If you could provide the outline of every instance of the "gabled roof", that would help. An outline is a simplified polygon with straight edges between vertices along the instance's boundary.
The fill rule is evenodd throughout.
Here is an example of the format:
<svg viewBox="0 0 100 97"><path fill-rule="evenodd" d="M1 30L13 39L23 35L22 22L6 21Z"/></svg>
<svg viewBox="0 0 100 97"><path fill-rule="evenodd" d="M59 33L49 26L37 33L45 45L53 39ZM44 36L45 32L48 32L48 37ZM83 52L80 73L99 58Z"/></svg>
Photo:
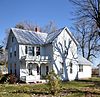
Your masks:
<svg viewBox="0 0 100 97"><path fill-rule="evenodd" d="M60 29L55 31L48 34L46 39L46 43L45 41L46 45L47 43L51 43L62 31L64 28L62 28Z"/></svg>
<svg viewBox="0 0 100 97"><path fill-rule="evenodd" d="M78 55L78 64L83 65L94 65L92 63L82 56L80 55Z"/></svg>
<svg viewBox="0 0 100 97"><path fill-rule="evenodd" d="M18 43L27 44L36 44L40 45L44 44L47 36L47 33L37 32L36 32L25 30L14 28L11 29L15 36L18 42Z"/></svg>
<svg viewBox="0 0 100 97"><path fill-rule="evenodd" d="M32 44L35 45L33 44L38 45L43 45L47 44L52 43L55 38L64 30L66 30L66 31L77 45L78 43L77 42L71 33L72 32L69 32L68 28L64 27L65 28L62 28L53 32L49 33L37 32L25 30L20 29L16 28L11 28L11 32L15 35L16 38L18 43L23 44Z"/></svg>

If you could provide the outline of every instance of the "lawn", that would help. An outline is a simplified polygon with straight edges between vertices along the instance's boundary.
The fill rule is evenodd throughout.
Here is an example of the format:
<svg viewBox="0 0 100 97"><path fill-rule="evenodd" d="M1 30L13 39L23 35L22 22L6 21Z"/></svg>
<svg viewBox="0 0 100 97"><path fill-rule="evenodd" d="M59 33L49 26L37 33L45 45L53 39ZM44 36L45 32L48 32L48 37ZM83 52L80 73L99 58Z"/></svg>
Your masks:
<svg viewBox="0 0 100 97"><path fill-rule="evenodd" d="M92 78L87 80L71 81L67 82L63 82L61 83L62 87L60 95L60 97L100 97L100 77L96 78L98 77L94 77ZM47 84L0 84L0 97L40 97L38 96L42 97L42 96L46 97L50 97L53 95L49 94L48 89L49 89Z"/></svg>

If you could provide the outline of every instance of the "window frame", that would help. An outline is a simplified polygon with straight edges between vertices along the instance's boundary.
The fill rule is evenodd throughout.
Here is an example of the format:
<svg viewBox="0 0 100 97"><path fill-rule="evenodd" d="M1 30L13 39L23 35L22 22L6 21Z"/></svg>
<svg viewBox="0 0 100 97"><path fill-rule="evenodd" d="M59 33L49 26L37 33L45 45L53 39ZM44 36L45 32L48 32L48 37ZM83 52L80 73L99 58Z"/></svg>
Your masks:
<svg viewBox="0 0 100 97"><path fill-rule="evenodd" d="M12 57L12 46L10 49L10 54L9 55L11 59Z"/></svg>
<svg viewBox="0 0 100 97"><path fill-rule="evenodd" d="M29 47L25 46L25 54L27 54L28 49L27 48Z"/></svg>
<svg viewBox="0 0 100 97"><path fill-rule="evenodd" d="M46 66L46 75L50 74L49 73L49 66Z"/></svg>
<svg viewBox="0 0 100 97"><path fill-rule="evenodd" d="M14 56L16 56L16 44L14 47Z"/></svg>
<svg viewBox="0 0 100 97"><path fill-rule="evenodd" d="M70 69L70 73L73 73L73 66L72 62L69 63Z"/></svg>
<svg viewBox="0 0 100 97"><path fill-rule="evenodd" d="M14 37L13 35L11 39L12 43L14 42Z"/></svg>
<svg viewBox="0 0 100 97"><path fill-rule="evenodd" d="M39 56L40 54L40 47L38 45L36 48L36 56Z"/></svg>
<svg viewBox="0 0 100 97"><path fill-rule="evenodd" d="M81 64L79 64L79 72L83 72L83 65Z"/></svg>
<svg viewBox="0 0 100 97"><path fill-rule="evenodd" d="M60 72L62 75L64 71L64 67L60 68Z"/></svg>
<svg viewBox="0 0 100 97"><path fill-rule="evenodd" d="M16 62L14 65L15 73L16 76Z"/></svg>
<svg viewBox="0 0 100 97"><path fill-rule="evenodd" d="M10 64L10 74L12 74L12 64Z"/></svg>

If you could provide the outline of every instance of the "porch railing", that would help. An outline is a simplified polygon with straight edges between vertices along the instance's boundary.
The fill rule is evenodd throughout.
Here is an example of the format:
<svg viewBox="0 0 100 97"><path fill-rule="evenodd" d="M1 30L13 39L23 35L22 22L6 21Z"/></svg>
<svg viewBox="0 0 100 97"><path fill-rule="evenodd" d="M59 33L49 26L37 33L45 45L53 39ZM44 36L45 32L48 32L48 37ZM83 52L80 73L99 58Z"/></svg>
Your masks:
<svg viewBox="0 0 100 97"><path fill-rule="evenodd" d="M29 60L38 61L49 61L49 57L47 56L39 56L41 55L37 56L31 56L27 54L26 56L22 56L21 59Z"/></svg>

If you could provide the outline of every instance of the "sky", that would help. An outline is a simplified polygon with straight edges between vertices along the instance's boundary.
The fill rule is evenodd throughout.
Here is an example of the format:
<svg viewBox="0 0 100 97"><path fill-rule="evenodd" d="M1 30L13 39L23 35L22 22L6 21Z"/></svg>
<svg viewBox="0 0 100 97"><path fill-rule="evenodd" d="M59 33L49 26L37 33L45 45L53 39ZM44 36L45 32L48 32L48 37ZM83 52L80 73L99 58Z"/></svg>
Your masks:
<svg viewBox="0 0 100 97"><path fill-rule="evenodd" d="M49 21L53 21L58 28L61 28L65 26L70 27L71 27L72 23L71 18L72 6L70 2L68 1L70 0L0 0L0 45L4 39L6 30L9 28L14 27L17 23L25 21L28 21L34 24L42 26L42 27L46 25Z"/></svg>
<svg viewBox="0 0 100 97"><path fill-rule="evenodd" d="M32 23L40 26L41 27L42 27L49 23L49 21L53 21L58 28L62 28L62 27L66 26L71 30L72 30L71 27L73 26L73 22L72 17L73 17L72 12L74 9L73 10L73 6L69 1L71 0L0 0L0 44L2 44L2 40L3 42L6 35L5 33L7 29L8 29L15 26L17 23L25 21L28 21ZM98 59L97 58L95 61L96 66L100 61L98 61Z"/></svg>

